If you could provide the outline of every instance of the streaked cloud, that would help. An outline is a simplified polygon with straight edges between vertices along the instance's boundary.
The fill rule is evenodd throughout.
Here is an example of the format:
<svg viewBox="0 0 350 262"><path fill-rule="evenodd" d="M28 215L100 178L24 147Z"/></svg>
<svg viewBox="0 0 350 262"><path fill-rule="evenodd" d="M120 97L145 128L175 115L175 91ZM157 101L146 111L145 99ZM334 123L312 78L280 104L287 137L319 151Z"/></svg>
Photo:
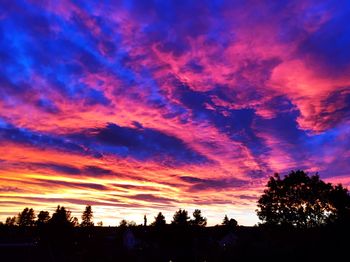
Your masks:
<svg viewBox="0 0 350 262"><path fill-rule="evenodd" d="M0 220L29 205L37 210L54 210L56 204L66 205L78 216L86 203L95 206L96 220L104 220L108 224L116 224L123 218L141 221L144 213L152 217L159 211L163 211L169 222L173 212L179 207L188 209L201 208L211 224L219 223L227 212L243 224L253 224L258 220L254 214L257 199L270 175L275 172L283 173L300 168L319 173L327 181L349 185L350 85L350 37L349 30L350 4L345 1L301 1L83 1L3 1L0 5L0 139Z"/></svg>

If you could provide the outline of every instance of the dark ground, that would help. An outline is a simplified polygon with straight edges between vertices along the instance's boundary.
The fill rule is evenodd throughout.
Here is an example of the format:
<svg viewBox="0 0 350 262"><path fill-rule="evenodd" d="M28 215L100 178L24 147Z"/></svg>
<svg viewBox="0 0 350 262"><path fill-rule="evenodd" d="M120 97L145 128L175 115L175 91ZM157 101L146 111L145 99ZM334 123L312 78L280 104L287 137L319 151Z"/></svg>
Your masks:
<svg viewBox="0 0 350 262"><path fill-rule="evenodd" d="M250 261L254 260L267 261L303 261L307 260L316 261L347 261L350 249L350 230L337 227L330 227L304 230L290 229L270 229L258 227L246 227L228 228L223 226L202 228L192 227L179 227L167 226L161 229L140 226L131 228L102 227L63 229L41 228L0 227L0 261L33 261L37 262L44 261L190 261Z"/></svg>

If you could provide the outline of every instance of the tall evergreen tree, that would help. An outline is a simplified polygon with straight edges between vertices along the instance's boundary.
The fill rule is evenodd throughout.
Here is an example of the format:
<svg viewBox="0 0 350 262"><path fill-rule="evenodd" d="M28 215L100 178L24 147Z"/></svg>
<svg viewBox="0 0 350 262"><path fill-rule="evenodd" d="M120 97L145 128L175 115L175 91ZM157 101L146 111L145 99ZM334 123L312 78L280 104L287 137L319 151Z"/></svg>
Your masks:
<svg viewBox="0 0 350 262"><path fill-rule="evenodd" d="M87 205L82 215L82 219L81 226L84 227L89 227L94 226L93 219L93 213L91 205Z"/></svg>
<svg viewBox="0 0 350 262"><path fill-rule="evenodd" d="M173 217L173 219L172 224L177 225L183 226L188 225L189 225L189 221L190 217L189 218L188 213L186 210L178 209L180 210L176 211Z"/></svg>
<svg viewBox="0 0 350 262"><path fill-rule="evenodd" d="M195 210L193 213L193 217L195 218L190 221L192 225L201 226L201 227L205 227L207 223L207 219L206 218L202 216L201 211L202 210L196 209Z"/></svg>
<svg viewBox="0 0 350 262"><path fill-rule="evenodd" d="M159 212L155 218L155 221L150 225L154 226L159 227L166 225L166 221L164 215L163 216L162 212Z"/></svg>
<svg viewBox="0 0 350 262"><path fill-rule="evenodd" d="M72 227L73 225L73 219L71 216L71 212L67 210L66 209L65 207L58 205L56 210L53 214L50 220L49 219L49 224L53 226L58 228L61 227Z"/></svg>

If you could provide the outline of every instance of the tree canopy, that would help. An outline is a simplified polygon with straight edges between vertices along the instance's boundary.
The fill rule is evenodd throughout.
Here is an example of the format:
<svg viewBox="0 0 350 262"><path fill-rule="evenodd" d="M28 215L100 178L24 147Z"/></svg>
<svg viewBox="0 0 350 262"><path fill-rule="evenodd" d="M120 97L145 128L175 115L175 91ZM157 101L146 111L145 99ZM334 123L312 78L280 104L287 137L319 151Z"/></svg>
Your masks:
<svg viewBox="0 0 350 262"><path fill-rule="evenodd" d="M310 176L303 171L298 170L291 172L283 178L276 174L270 178L267 184L267 189L265 189L263 194L258 201L258 208L256 211L259 218L264 224L271 225L282 225L300 227L313 227L323 225L332 222L337 222L344 219L349 215L350 201L350 197L347 190L340 185L334 186L321 180L317 174Z"/></svg>
<svg viewBox="0 0 350 262"><path fill-rule="evenodd" d="M229 219L227 215L226 214L223 220L222 225L231 227L235 227L239 224L238 223L235 219L231 218Z"/></svg>
<svg viewBox="0 0 350 262"><path fill-rule="evenodd" d="M201 211L202 210L196 209L195 210L193 213L193 217L195 218L191 220L191 224L193 225L200 226L206 226L207 224L207 220L206 218L202 216Z"/></svg>
<svg viewBox="0 0 350 262"><path fill-rule="evenodd" d="M18 214L18 225L21 226L33 226L35 223L35 213L33 209L31 208L25 208L22 212Z"/></svg>
<svg viewBox="0 0 350 262"><path fill-rule="evenodd" d="M176 211L173 217L173 219L172 224L177 225L184 226L189 224L189 220L190 218L187 211L183 209L178 209L180 210Z"/></svg>
<svg viewBox="0 0 350 262"><path fill-rule="evenodd" d="M5 223L6 226L16 226L17 224L17 217L15 216L11 217L7 217Z"/></svg>
<svg viewBox="0 0 350 262"><path fill-rule="evenodd" d="M161 213L163 212L159 212L155 218L154 222L151 225L153 226L160 227L165 225L166 223L165 216Z"/></svg>
<svg viewBox="0 0 350 262"><path fill-rule="evenodd" d="M76 221L71 217L71 212L67 210L66 209L64 206L60 206L58 205L56 210L53 214L50 220L49 219L49 224L58 227L65 227L75 226Z"/></svg>
<svg viewBox="0 0 350 262"><path fill-rule="evenodd" d="M47 211L40 211L38 215L37 222L36 220L37 225L41 225L46 224L49 222L50 218L49 212Z"/></svg>

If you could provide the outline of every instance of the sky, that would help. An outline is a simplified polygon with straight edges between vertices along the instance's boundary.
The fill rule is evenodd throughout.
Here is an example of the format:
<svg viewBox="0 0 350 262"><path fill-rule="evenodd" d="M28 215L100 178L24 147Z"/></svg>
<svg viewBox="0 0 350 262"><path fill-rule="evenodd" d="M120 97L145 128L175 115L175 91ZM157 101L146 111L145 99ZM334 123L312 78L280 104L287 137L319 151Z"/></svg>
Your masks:
<svg viewBox="0 0 350 262"><path fill-rule="evenodd" d="M302 169L312 174L318 172L322 180L350 187L350 1L222 1L159 0L131 1L95 1L5 0L0 2L0 221L21 211L26 206L52 212L60 203L79 217L87 204L93 205L94 222L102 220L105 225L117 225L121 219L133 220L141 224L145 213L150 223L159 211L163 212L168 223L178 207L192 212L196 208L200 209L210 225L220 224L225 214L236 219L241 226L257 224L256 202L263 191L269 177L276 172L284 175L293 170Z"/></svg>

